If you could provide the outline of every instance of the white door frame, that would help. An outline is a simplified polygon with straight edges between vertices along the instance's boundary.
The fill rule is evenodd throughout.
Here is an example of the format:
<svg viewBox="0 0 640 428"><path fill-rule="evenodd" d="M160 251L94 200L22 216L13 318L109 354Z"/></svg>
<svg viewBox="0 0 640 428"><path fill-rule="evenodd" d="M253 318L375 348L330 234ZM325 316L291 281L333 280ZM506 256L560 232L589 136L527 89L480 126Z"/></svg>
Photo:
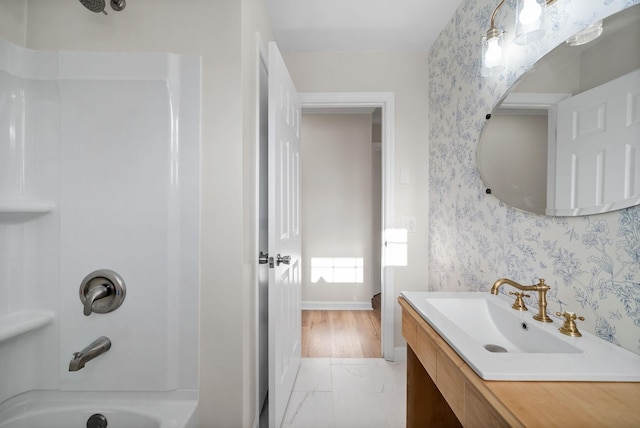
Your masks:
<svg viewBox="0 0 640 428"><path fill-rule="evenodd" d="M348 108L369 107L382 108L382 230L379 237L381 241L383 258L381 266L382 292L381 323L381 349L383 358L389 361L395 361L394 313L395 309L393 268L385 266L384 256L385 250L383 239L383 231L394 227L394 116L395 93L388 92L299 92L300 98L303 111L312 108Z"/></svg>

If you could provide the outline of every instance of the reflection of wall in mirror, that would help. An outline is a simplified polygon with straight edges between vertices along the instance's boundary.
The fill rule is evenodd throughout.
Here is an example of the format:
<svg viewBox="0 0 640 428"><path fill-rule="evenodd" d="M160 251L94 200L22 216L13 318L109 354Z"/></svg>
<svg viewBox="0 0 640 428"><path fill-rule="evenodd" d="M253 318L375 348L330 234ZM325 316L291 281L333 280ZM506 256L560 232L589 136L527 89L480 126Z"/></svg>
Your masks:
<svg viewBox="0 0 640 428"><path fill-rule="evenodd" d="M514 87L513 92L537 93L567 93L576 94L595 87L628 73L640 67L640 24L627 25L622 28L612 28L605 25L603 36L586 45L572 47L564 44L539 61L530 72L523 77ZM635 13L640 16L640 11Z"/></svg>
<svg viewBox="0 0 640 428"><path fill-rule="evenodd" d="M595 43L592 49L588 49L581 55L580 68L580 92L593 88L640 68L640 24L625 26L617 32L615 37L604 38L599 43Z"/></svg>
<svg viewBox="0 0 640 428"><path fill-rule="evenodd" d="M478 153L481 174L485 183L490 183L492 194L510 205L528 211L544 215L547 202L546 198L547 186L547 119L546 110L537 110L541 114L516 114L512 113L502 114L496 112L487 123L483 134L482 151ZM531 165L539 165L532 169Z"/></svg>

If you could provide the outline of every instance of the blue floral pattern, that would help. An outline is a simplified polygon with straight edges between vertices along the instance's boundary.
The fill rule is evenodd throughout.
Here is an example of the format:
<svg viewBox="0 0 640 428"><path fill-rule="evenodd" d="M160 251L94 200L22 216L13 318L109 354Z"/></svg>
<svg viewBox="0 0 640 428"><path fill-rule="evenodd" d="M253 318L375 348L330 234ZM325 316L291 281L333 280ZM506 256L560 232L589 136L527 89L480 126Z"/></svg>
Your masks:
<svg viewBox="0 0 640 428"><path fill-rule="evenodd" d="M550 32L542 41L534 45L518 46L513 43L513 28L506 28L509 62L506 72L496 78L481 78L480 70L479 40L486 30L497 2L493 0L465 0L429 51L430 159L430 290L486 291L497 278L507 277L523 283L532 283L542 276L551 287L549 295L549 312L569 310L585 317L581 328L640 355L640 206L609 213L586 217L546 217L524 212L508 206L486 193L476 166L476 150L486 115L519 77L542 56L578 30L604 17L639 3L640 0L559 0L550 8L548 16ZM500 11L499 22L507 26L515 20L515 0L508 0ZM532 296L527 303L533 308L538 304Z"/></svg>

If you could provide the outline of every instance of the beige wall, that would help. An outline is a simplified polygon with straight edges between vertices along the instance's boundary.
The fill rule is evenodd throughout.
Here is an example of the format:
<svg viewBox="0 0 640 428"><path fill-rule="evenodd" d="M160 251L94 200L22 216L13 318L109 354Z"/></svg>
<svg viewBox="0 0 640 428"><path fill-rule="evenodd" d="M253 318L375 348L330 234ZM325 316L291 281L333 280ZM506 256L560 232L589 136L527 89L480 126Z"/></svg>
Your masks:
<svg viewBox="0 0 640 428"><path fill-rule="evenodd" d="M374 124L372 128L372 138L374 145L374 149L372 155L372 202L371 206L372 220L372 228L371 232L372 240L372 294L375 295L381 293L382 279L381 273L382 265L382 241L380 238L380 232L382 229L382 162L381 139L381 126Z"/></svg>
<svg viewBox="0 0 640 428"><path fill-rule="evenodd" d="M302 137L302 221L302 251L303 261L302 302L328 302L369 303L372 296L372 273L371 269L372 239L372 141L372 114L303 114L301 131ZM364 283L329 283L325 281L311 282L311 260L315 257L362 257L364 262Z"/></svg>
<svg viewBox="0 0 640 428"><path fill-rule="evenodd" d="M26 20L27 2L20 0L2 0L0 3L0 36L5 40L21 46L25 46L26 32Z"/></svg>
<svg viewBox="0 0 640 428"><path fill-rule="evenodd" d="M167 51L202 56L201 239L200 405L201 425L209 427L252 426L256 417L255 298L252 281L254 254L253 242L254 188L253 169L255 152L256 30L260 31L265 42L272 38L263 0L192 0L188 1L152 0L129 1L123 12L110 12L108 16L88 12L79 2L56 0L4 1L0 3L0 30L7 39L34 49L53 50L139 51ZM26 21L26 36L20 36Z"/></svg>
<svg viewBox="0 0 640 428"><path fill-rule="evenodd" d="M395 268L395 297L403 290L426 290L428 274L428 111L427 103L428 89L427 53L418 52L337 53L308 53L290 52L283 55L297 89L301 92L334 91L348 91L395 92L395 227L402 227L402 217L416 217L416 232L408 234L408 266ZM397 347L404 346L400 328L401 324L399 305L395 304L395 342ZM401 173L405 179L406 184L401 183Z"/></svg>

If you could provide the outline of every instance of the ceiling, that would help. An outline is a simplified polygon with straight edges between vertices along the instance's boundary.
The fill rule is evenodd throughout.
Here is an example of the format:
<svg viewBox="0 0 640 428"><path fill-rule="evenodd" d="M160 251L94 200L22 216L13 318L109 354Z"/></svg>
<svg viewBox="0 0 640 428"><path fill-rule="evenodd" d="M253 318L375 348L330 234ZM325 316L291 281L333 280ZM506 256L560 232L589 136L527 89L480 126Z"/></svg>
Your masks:
<svg viewBox="0 0 640 428"><path fill-rule="evenodd" d="M281 51L322 51L343 52L388 51L427 51L451 17L462 0L271 0L267 1L274 37Z"/></svg>

